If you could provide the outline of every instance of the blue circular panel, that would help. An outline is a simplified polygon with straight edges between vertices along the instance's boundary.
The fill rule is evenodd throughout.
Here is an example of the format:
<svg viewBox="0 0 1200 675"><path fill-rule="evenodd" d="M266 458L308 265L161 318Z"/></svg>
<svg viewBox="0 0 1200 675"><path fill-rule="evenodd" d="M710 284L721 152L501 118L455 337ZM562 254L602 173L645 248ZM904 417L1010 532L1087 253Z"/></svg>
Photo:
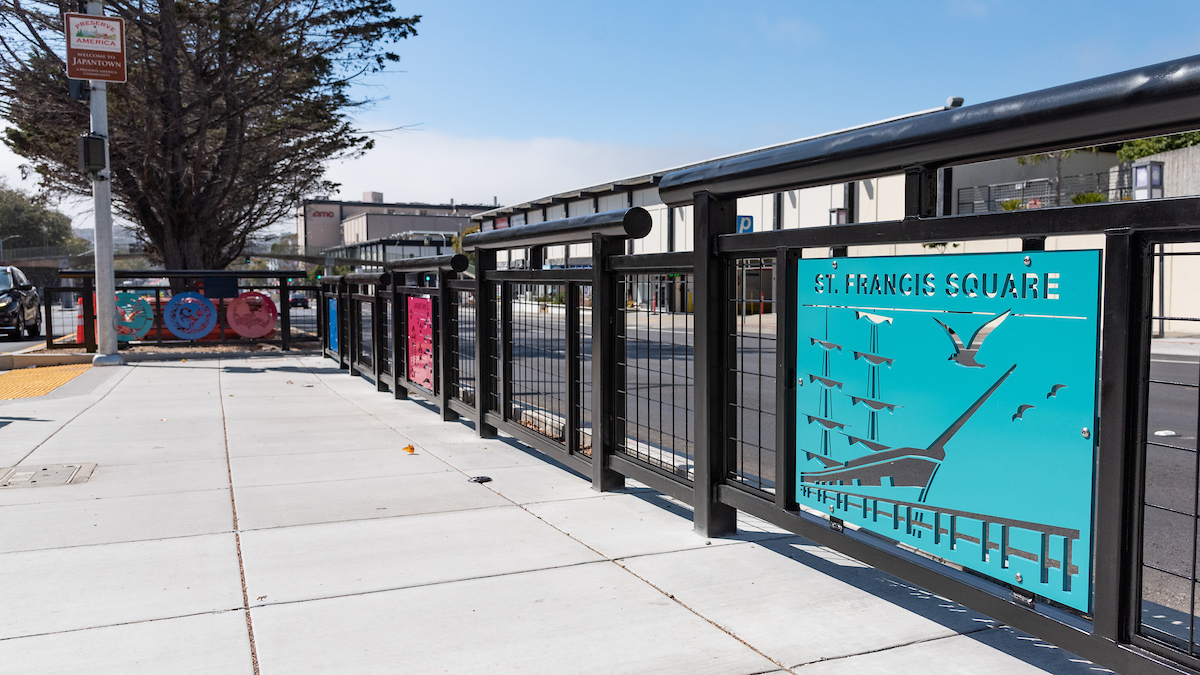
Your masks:
<svg viewBox="0 0 1200 675"><path fill-rule="evenodd" d="M197 340L207 335L216 325L217 311L214 305L206 297L194 292L184 292L173 297L164 310L164 324L177 337L187 340Z"/></svg>

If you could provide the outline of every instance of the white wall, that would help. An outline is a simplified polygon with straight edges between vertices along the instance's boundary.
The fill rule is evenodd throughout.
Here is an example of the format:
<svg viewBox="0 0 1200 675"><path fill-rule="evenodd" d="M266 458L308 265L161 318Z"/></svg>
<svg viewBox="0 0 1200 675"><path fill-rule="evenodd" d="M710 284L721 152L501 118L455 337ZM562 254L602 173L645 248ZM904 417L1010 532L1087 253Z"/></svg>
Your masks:
<svg viewBox="0 0 1200 675"><path fill-rule="evenodd" d="M657 189L651 188L632 192L632 206L645 208L651 216L653 225L650 233L644 238L633 242L634 254L668 252L667 223L667 208L658 197Z"/></svg>
<svg viewBox="0 0 1200 675"><path fill-rule="evenodd" d="M1148 156L1137 161L1164 161L1163 171L1164 191L1164 197L1194 196L1200 194L1200 146L1191 146L1180 149Z"/></svg>

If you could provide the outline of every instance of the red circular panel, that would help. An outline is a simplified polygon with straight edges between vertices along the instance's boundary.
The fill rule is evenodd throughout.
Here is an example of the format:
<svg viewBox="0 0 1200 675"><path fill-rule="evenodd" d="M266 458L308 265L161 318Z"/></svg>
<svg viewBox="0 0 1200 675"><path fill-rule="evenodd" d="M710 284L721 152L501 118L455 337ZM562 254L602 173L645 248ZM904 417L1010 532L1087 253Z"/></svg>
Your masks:
<svg viewBox="0 0 1200 675"><path fill-rule="evenodd" d="M258 292L250 291L241 294L236 298L229 302L226 311L227 323L240 335L247 338L259 338L268 335L275 327L278 315L278 311L273 301L266 295Z"/></svg>

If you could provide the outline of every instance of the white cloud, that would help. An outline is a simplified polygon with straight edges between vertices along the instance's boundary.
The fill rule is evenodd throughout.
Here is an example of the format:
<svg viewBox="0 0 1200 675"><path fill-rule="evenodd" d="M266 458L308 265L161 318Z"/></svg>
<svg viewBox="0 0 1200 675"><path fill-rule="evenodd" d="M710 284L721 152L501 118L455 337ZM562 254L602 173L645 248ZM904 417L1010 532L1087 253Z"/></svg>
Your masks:
<svg viewBox="0 0 1200 675"><path fill-rule="evenodd" d="M325 177L342 185L337 198L357 202L367 190L382 192L386 201L446 203L452 198L458 203L491 204L495 196L501 205L514 204L561 192L655 171L715 156L719 151L706 147L670 148L578 141L566 138L507 139L491 137L476 138L455 136L429 131L409 131L377 136L376 147L361 158L334 162ZM31 193L38 188L35 178L22 181L19 166L24 160L0 144L0 175L12 186ZM61 202L57 207L72 217L74 227L92 227L91 201L74 199ZM291 231L295 226L289 219L271 231Z"/></svg>
<svg viewBox="0 0 1200 675"><path fill-rule="evenodd" d="M430 131L408 131L378 137L375 148L360 159L339 162L330 167L326 177L341 184L340 200L358 200L365 191L383 192L385 201L445 203L453 198L457 203L491 203L496 196L501 205L514 204L549 195L700 160L717 153L701 148L666 148L579 141L566 138L540 138L518 139L458 137Z"/></svg>

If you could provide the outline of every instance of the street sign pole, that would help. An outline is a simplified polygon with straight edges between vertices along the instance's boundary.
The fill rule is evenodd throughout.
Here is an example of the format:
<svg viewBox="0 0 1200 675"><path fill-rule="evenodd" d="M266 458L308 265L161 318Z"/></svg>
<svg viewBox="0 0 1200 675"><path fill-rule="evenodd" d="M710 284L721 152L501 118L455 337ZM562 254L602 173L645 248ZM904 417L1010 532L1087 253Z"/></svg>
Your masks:
<svg viewBox="0 0 1200 675"><path fill-rule="evenodd" d="M117 350L115 287L110 178L110 169L106 96L106 81L92 78L90 103L91 133L104 138L104 168L93 175L93 187L95 230L94 240L96 283L97 354L93 357L93 366L123 365L123 360ZM90 1L87 5L87 15L103 15L103 5L102 1Z"/></svg>

